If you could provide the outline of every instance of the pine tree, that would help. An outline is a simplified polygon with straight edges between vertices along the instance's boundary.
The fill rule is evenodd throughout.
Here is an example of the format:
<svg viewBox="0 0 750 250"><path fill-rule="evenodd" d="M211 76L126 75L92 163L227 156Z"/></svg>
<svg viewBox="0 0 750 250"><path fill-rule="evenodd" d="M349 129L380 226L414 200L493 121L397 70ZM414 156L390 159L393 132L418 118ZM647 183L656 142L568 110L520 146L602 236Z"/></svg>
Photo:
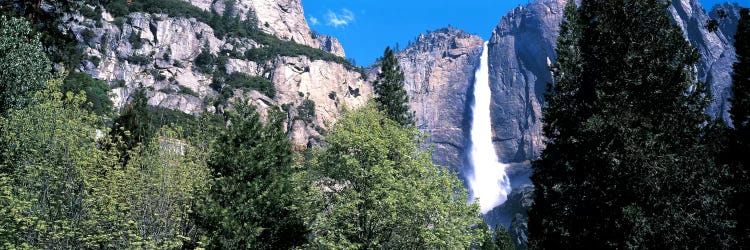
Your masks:
<svg viewBox="0 0 750 250"><path fill-rule="evenodd" d="M736 191L732 204L736 209L737 228L736 235L741 245L747 246L750 242L750 210L748 206L747 200L750 195L750 178L748 175L748 166L750 166L750 132L750 10L743 8L740 12L740 19L735 37L735 47L737 55L737 61L733 66L733 92L732 105L730 112L734 127L734 137L736 140L732 145L730 156L737 159L733 162L734 168L734 184Z"/></svg>
<svg viewBox="0 0 750 250"><path fill-rule="evenodd" d="M561 30L558 38L556 51L557 57L553 69L554 85L548 86L548 92L546 96L547 104L543 112L543 133L547 139L546 146L539 160L533 163L534 172L532 178L535 188L535 197L533 205L529 212L529 223L530 245L542 248L553 248L555 244L560 245L573 245L559 236L565 233L566 228L561 226L577 221L576 215L565 211L572 211L577 204L569 199L575 196L576 190L574 174L575 166L579 165L576 161L580 156L576 155L581 147L579 126L586 118L582 112L584 104L580 85L582 70L582 65L579 44L581 37L578 8L575 1L568 1L565 8L565 20L561 25Z"/></svg>
<svg viewBox="0 0 750 250"><path fill-rule="evenodd" d="M154 128L152 124L153 117L149 111L148 104L148 99L146 95L146 91L141 85L132 96L130 103L125 106L121 113L113 122L113 127L110 133L114 141L122 140L123 144L118 144L122 164L127 165L130 158L131 150L135 148L140 144L146 144L150 139L158 128Z"/></svg>
<svg viewBox="0 0 750 250"><path fill-rule="evenodd" d="M281 119L276 116L271 117L268 125L262 125L259 115L253 108L246 106L238 106L236 112L230 112L230 127L220 135L208 163L213 173L214 180L208 196L197 208L196 223L208 233L207 249L288 249L300 246L305 243L306 229L301 218L294 184L291 177L293 172L292 148L282 129Z"/></svg>
<svg viewBox="0 0 750 250"><path fill-rule="evenodd" d="M700 138L708 118L703 112L708 102L705 85L696 81L692 69L700 57L684 38L680 29L674 25L666 10L669 2L658 0L592 0L582 2L578 14L576 25L564 27L558 46L561 53L555 68L555 84L546 113L544 131L550 143L535 166L534 180L537 188L535 202L530 215L530 241L536 248L578 248L582 249L649 248L664 249L727 246L726 234L729 224L722 221L723 191L718 182L721 169L713 165Z"/></svg>
<svg viewBox="0 0 750 250"><path fill-rule="evenodd" d="M403 126L414 126L414 113L410 110L409 101L409 97L403 86L404 84L404 74L399 65L394 52L390 47L387 47L381 60L381 68L373 85L376 96L375 100L378 104L381 110L385 113L388 118L397 122Z"/></svg>

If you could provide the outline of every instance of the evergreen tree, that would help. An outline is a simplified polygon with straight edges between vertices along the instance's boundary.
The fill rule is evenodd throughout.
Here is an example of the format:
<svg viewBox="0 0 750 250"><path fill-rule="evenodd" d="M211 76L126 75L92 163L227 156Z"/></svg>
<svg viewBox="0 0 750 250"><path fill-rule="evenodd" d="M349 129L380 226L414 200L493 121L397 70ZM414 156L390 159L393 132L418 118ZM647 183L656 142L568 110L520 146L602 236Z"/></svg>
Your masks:
<svg viewBox="0 0 750 250"><path fill-rule="evenodd" d="M481 245L478 249L485 250L512 250L516 248L513 243L510 235L504 226L497 226L494 230L489 227L486 223L482 222L479 227L486 230L485 238Z"/></svg>
<svg viewBox="0 0 750 250"><path fill-rule="evenodd" d="M562 51L555 68L555 83L549 105L545 110L545 133L551 145L535 164L534 182L537 188L535 202L530 215L530 245L539 248L570 248L593 249L628 248L653 248L657 249L726 247L729 242L726 236L730 224L723 221L724 192L718 182L722 169L713 165L700 138L708 118L703 112L708 102L705 85L696 81L693 69L700 57L684 38L681 30L673 24L667 10L668 2L659 0L583 0L576 19L567 23L557 48Z"/></svg>
<svg viewBox="0 0 750 250"><path fill-rule="evenodd" d="M326 147L316 149L309 163L312 180L319 189L317 194L320 198L311 227L311 247L315 249L465 249L481 243L484 230L475 227L482 221L477 204L467 204L468 192L456 175L433 164L429 152L421 150L419 145L413 139L423 137L416 128L403 126L389 119L372 104L359 110L345 113L325 139Z"/></svg>
<svg viewBox="0 0 750 250"><path fill-rule="evenodd" d="M734 127L734 138L737 140L731 144L732 148L729 155L735 159L734 166L734 186L736 190L733 201L733 205L737 210L735 211L737 222L737 237L741 245L747 246L750 242L750 211L747 200L750 195L750 179L748 175L748 166L750 166L750 132L750 10L743 8L740 12L740 19L735 37L735 47L737 55L737 61L733 66L733 93L732 104L730 112Z"/></svg>
<svg viewBox="0 0 750 250"><path fill-rule="evenodd" d="M148 106L148 99L146 95L146 90L141 86L132 94L131 101L124 108L121 113L113 122L113 127L110 133L114 141L122 141L122 144L117 144L120 152L121 161L125 166L130 158L130 152L140 144L144 144L150 141L157 128L154 128L152 122L153 118Z"/></svg>
<svg viewBox="0 0 750 250"><path fill-rule="evenodd" d="M380 109L386 114L386 117L397 122L403 126L414 126L414 113L410 111L409 101L409 97L403 86L404 84L404 74L399 65L394 52L390 47L387 47L381 60L381 68L373 85L376 96L375 100L378 104Z"/></svg>
<svg viewBox="0 0 750 250"><path fill-rule="evenodd" d="M300 246L305 243L306 231L297 203L299 198L291 177L293 173L292 148L282 129L282 120L273 114L269 119L269 124L264 126L254 108L247 106L238 106L236 112L231 112L229 117L230 123L229 128L220 135L208 163L214 178L208 197L198 206L196 217L198 225L208 233L207 249L288 249Z"/></svg>
<svg viewBox="0 0 750 250"><path fill-rule="evenodd" d="M0 61L0 114L4 114L10 108L20 108L27 104L35 92L44 89L46 82L50 77L51 67L52 63L48 59L44 52L38 35L33 35L32 28L29 22L20 18L7 18L3 15L0 19Z"/></svg>
<svg viewBox="0 0 750 250"><path fill-rule="evenodd" d="M554 85L550 84L546 95L547 105L543 111L543 132L547 140L545 149L542 153L540 159L533 163L534 172L531 178L535 186L534 193L534 203L529 212L529 223L530 245L541 248L552 247L548 243L554 242L562 246L574 244L558 236L565 235L566 228L562 226L573 223L580 218L576 218L572 212L577 204L572 198L576 197L575 166L580 165L577 161L581 156L577 154L583 146L580 141L580 126L585 120L583 94L581 90L582 59L579 44L581 37L581 27L578 7L575 1L568 1L565 8L565 21L562 22L560 34L558 38L556 52L557 58L552 69L554 80Z"/></svg>

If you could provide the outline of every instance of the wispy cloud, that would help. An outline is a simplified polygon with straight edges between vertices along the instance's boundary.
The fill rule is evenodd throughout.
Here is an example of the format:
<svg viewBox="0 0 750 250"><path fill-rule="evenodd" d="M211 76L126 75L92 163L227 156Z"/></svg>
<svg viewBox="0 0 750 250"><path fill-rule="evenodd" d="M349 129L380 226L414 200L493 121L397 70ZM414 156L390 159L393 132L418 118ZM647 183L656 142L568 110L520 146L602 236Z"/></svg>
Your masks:
<svg viewBox="0 0 750 250"><path fill-rule="evenodd" d="M354 21L355 20L355 16L353 12L345 8L340 11L337 13L329 10L326 16L327 20L327 25L332 26L337 28L341 26L345 26Z"/></svg>
<svg viewBox="0 0 750 250"><path fill-rule="evenodd" d="M309 20L311 25L318 25L320 22L318 18L314 17L310 17Z"/></svg>

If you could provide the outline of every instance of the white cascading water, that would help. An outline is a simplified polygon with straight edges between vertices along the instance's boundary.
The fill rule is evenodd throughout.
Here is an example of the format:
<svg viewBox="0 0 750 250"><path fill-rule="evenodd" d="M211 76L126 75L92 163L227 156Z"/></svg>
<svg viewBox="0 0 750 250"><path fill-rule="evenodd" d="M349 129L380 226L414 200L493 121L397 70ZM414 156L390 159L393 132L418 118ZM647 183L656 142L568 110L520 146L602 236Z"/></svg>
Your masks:
<svg viewBox="0 0 750 250"><path fill-rule="evenodd" d="M505 170L507 165L500 163L492 141L492 133L490 111L491 93L489 85L488 60L488 43L485 42L479 69L475 72L474 98L474 102L472 106L473 118L471 126L471 145L469 155L469 159L473 169L472 175L468 177L468 182L473 195L472 200L479 198L481 212L485 214L506 201L507 195L511 189L510 182Z"/></svg>

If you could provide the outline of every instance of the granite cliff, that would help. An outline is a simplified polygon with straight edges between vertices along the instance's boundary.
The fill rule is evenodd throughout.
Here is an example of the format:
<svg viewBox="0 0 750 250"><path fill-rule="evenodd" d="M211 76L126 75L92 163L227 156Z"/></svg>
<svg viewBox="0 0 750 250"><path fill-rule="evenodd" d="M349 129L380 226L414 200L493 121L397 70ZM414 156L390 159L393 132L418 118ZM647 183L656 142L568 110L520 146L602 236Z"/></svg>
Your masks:
<svg viewBox="0 0 750 250"><path fill-rule="evenodd" d="M436 164L450 167L455 170L463 164L462 153L466 145L467 135L470 119L465 112L470 109L471 101L471 90L474 80L474 73L482 52L483 42L481 38L457 29L448 27L420 35L414 41L402 50L395 54L405 75L404 87L410 96L411 108L415 113L417 127L430 135L427 142L434 147L433 160ZM374 79L379 69L378 63L369 68L370 79Z"/></svg>
<svg viewBox="0 0 750 250"><path fill-rule="evenodd" d="M116 17L103 6L83 6L87 8L102 10L101 18L85 17L81 15L70 15L65 18L64 29L73 33L84 51L84 61L78 69L102 80L109 82L113 89L115 108L122 108L136 88L142 86L148 90L149 105L195 114L206 111L219 112L239 100L245 100L259 107L262 114L269 108L283 109L290 116L288 127L293 142L302 148L314 142L321 132L335 122L343 106L356 107L366 103L372 92L370 85L356 67L348 63L342 58L345 54L339 42L334 37L317 35L315 39L306 22L300 1L242 0L234 2L202 0L184 0L185 5L191 4L208 14L229 13L242 19L253 19L260 31L273 36L273 40L263 36L244 36L220 34L203 18L187 16L171 16L167 14L135 12ZM228 97L215 84L218 75L229 75L236 73L271 83L276 92L273 96L246 87L233 89ZM269 48L268 40L291 47L300 53L264 57L254 55ZM318 49L331 53L336 56L324 55Z"/></svg>

